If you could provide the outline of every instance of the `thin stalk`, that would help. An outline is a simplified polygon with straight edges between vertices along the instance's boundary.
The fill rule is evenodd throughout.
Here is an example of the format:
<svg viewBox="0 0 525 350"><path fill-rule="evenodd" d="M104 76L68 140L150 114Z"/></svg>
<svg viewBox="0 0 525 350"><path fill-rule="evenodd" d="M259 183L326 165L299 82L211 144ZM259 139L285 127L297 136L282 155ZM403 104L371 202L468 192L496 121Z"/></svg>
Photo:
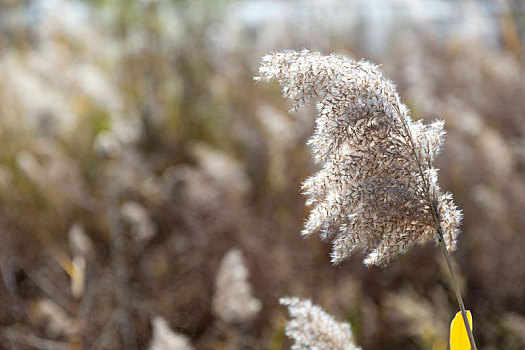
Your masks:
<svg viewBox="0 0 525 350"><path fill-rule="evenodd" d="M443 237L441 231L439 234L441 239L439 239L441 250L447 262L448 269L449 269L454 289L463 318L464 323L466 328L470 343L473 350L477 350L476 344L467 318L466 311L457 281L456 280L454 270L449 253L444 242Z"/></svg>
<svg viewBox="0 0 525 350"><path fill-rule="evenodd" d="M472 331L470 327L465 308L459 287L457 283L455 274L451 259L445 244L443 235L436 208L432 201L430 194L429 186L424 175L421 163L417 154L410 131L398 108L394 105L395 108L400 119L406 134L415 159L418 166L419 174L422 180L424 190L428 204L431 209L436 227L436 237L440 245L441 250L445 258L451 277L454 290L466 329L468 335L472 350L477 350L477 348Z"/></svg>

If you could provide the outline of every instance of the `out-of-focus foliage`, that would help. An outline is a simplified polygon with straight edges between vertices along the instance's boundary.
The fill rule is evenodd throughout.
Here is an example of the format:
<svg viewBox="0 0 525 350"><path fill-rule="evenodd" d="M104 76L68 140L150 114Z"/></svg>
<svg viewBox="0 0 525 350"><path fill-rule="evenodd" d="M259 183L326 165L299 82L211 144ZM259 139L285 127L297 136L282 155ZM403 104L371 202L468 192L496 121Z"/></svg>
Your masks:
<svg viewBox="0 0 525 350"><path fill-rule="evenodd" d="M290 345L284 334L286 311L277 301L288 294L311 299L339 320L351 323L356 342L364 349L401 348L446 348L448 323L457 308L439 250L432 245L412 250L385 269L365 269L358 255L335 269L329 262L330 246L314 240L302 240L299 235L307 214L300 184L315 170L304 142L313 130L312 111L305 110L292 119L276 85L256 85L252 82L262 54L287 48L332 51L381 63L386 76L396 83L414 118L445 119L448 133L439 163L441 186L453 194L465 218L455 257L466 304L476 317L475 335L480 348L517 349L525 347L525 255L524 217L525 195L525 73L521 43L523 22L518 2L508 11L487 9L477 2L466 2L460 13L447 2L430 2L441 10L420 4L407 6L407 15L363 1L350 2L325 1L304 6L282 1L53 1L11 0L0 3L0 333L0 343L8 348L141 349L153 345L161 321L167 337L197 349L279 349ZM255 318L240 324L223 322L211 311L220 261L234 247L242 251L253 293L263 306Z"/></svg>

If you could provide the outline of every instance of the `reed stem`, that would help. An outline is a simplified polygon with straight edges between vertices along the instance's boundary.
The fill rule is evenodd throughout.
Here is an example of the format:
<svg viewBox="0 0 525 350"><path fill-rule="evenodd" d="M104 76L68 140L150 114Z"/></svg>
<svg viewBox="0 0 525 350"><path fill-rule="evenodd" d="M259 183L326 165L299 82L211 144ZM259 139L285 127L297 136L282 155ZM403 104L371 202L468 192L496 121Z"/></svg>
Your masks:
<svg viewBox="0 0 525 350"><path fill-rule="evenodd" d="M439 227L438 233L441 250L445 258L450 274L452 282L456 296L461 312L463 319L467 332L471 346L472 350L477 350L477 348L469 322L466 314L466 310L463 301L455 275L454 269L451 260L450 255L446 247L440 227Z"/></svg>
<svg viewBox="0 0 525 350"><path fill-rule="evenodd" d="M397 107L395 107L404 129L411 147L415 159L418 166L419 174L423 183L423 189L425 193L428 204L431 209L435 225L436 225L436 235L442 252L445 258L451 277L454 290L470 342L471 346L471 350L478 350L467 317L465 308L459 287L456 278L450 255L445 244L443 235L436 208L431 198L429 186L425 178L421 162L419 159L409 128L405 120L401 117L401 113Z"/></svg>

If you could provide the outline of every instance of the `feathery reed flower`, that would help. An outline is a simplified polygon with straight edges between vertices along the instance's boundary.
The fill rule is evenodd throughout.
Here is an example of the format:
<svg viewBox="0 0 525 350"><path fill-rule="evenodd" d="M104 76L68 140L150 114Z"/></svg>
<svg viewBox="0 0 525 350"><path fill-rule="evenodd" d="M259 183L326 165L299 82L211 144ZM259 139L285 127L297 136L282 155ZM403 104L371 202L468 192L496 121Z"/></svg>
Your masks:
<svg viewBox="0 0 525 350"><path fill-rule="evenodd" d="M315 160L321 169L303 183L303 190L307 198L307 204L313 208L302 232L303 236L319 234L323 240L333 241L332 262L337 265L359 247L370 252L364 261L365 265L382 265L414 244L421 244L434 237L439 226L438 236L443 238L449 251L454 250L462 216L460 210L456 208L449 193L443 194L437 182L437 170L432 165L441 148L445 132L441 120L428 125L411 120L407 107L401 103L395 85L384 77L378 67L366 61L356 61L340 55L323 56L319 53L306 50L300 52L288 51L264 56L260 68L260 76L254 80L279 80L284 96L293 101L293 111L308 101L318 97L315 133L309 141Z"/></svg>
<svg viewBox="0 0 525 350"><path fill-rule="evenodd" d="M261 302L253 296L251 286L248 281L249 273L247 268L241 251L237 249L233 248L222 259L216 279L216 291L213 298L212 305L213 313L227 323L240 323L248 321L254 318L261 309Z"/></svg>
<svg viewBox="0 0 525 350"><path fill-rule="evenodd" d="M286 335L294 340L291 350L321 349L328 350L356 350L361 349L353 343L353 339L350 324L337 322L332 316L323 311L321 307L312 304L310 300L301 300L295 296L291 298L280 298L280 304L288 306L291 319L286 326Z"/></svg>
<svg viewBox="0 0 525 350"><path fill-rule="evenodd" d="M170 327L167 321L163 317L159 316L155 316L152 320L153 335L149 346L149 350L195 350L191 343L189 339L185 335L174 332Z"/></svg>

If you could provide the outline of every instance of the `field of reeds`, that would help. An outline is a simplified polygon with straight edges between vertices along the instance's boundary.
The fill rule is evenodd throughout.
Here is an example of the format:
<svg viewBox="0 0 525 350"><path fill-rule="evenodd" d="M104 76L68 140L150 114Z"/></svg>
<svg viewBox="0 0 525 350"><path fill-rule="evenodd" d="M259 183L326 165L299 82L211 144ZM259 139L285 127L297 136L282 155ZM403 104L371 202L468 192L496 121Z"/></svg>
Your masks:
<svg viewBox="0 0 525 350"><path fill-rule="evenodd" d="M393 81L415 120L444 119L447 134L441 155L437 159L441 188L452 193L464 217L453 258L465 304L473 314L474 334L479 349L525 349L525 114L524 5L516 0L495 8L481 1L417 3L406 2L380 6L365 2L238 1L11 0L0 2L0 349L288 349L293 342L284 335L289 312L278 299L293 296L311 300L339 320L351 324L354 341L363 349L447 349L450 322L458 310L445 261L435 243L414 247L383 267L364 267L365 252L358 252L335 267L330 262L331 245L315 237L303 239L300 233L309 214L300 186L317 169L306 143L314 129L315 102L289 115L290 103L282 97L278 83L255 84L262 55L277 51L306 48L372 61Z"/></svg>

